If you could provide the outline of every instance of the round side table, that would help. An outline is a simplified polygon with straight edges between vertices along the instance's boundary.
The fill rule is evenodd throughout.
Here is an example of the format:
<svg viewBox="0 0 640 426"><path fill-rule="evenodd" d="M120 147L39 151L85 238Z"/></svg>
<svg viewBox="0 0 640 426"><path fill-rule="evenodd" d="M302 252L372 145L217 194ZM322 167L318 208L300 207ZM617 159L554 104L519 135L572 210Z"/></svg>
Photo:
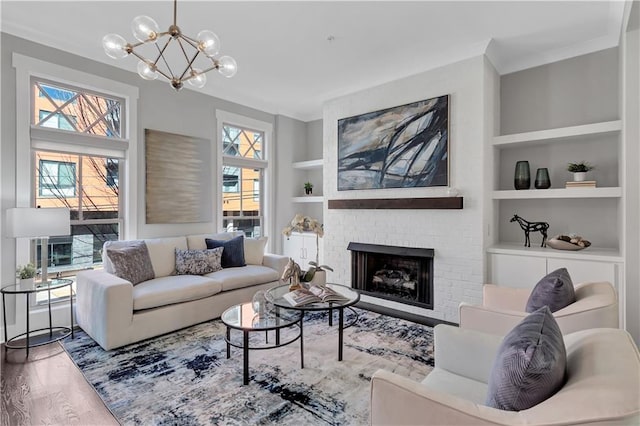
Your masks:
<svg viewBox="0 0 640 426"><path fill-rule="evenodd" d="M5 348L5 352L9 349L26 349L26 356L29 357L29 348L44 345L58 341L70 335L73 337L73 291L72 287L73 281L68 279L55 279L43 284L41 283L31 288L26 288L18 284L9 285L1 288L3 308L3 317ZM9 339L7 330L6 307L6 295L24 295L26 302L26 332L16 335ZM51 291L55 289L63 288L69 286L70 314L70 327L58 326L54 327L52 323L51 300ZM42 328L34 330L30 330L30 295L40 292L48 292L48 305L49 327ZM24 336L24 344L12 343ZM48 331L48 333L37 333L42 331Z"/></svg>

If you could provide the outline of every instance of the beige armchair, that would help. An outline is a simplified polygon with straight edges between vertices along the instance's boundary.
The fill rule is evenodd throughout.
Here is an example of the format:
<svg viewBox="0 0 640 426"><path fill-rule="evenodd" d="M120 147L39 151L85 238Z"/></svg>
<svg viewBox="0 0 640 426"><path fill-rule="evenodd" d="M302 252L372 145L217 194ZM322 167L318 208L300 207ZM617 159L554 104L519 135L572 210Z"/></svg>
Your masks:
<svg viewBox="0 0 640 426"><path fill-rule="evenodd" d="M459 321L462 328L500 335L505 335L526 316L525 307L531 290L498 286L486 283L483 287L483 306L477 306L462 302L459 307ZM555 318L564 334L586 329L603 327L618 328L618 304L616 292L612 285L607 282L590 282L576 285L575 289L576 301L572 304L553 313Z"/></svg>
<svg viewBox="0 0 640 426"><path fill-rule="evenodd" d="M409 379L384 370L379 370L373 375L371 383L371 411L370 424L375 425L566 425L640 425L640 353L628 332L618 329L594 329L581 331L563 336L567 352L567 382L557 393L534 407L521 411L504 411L484 405L490 371L503 337L439 324L435 329L435 367L420 384Z"/></svg>

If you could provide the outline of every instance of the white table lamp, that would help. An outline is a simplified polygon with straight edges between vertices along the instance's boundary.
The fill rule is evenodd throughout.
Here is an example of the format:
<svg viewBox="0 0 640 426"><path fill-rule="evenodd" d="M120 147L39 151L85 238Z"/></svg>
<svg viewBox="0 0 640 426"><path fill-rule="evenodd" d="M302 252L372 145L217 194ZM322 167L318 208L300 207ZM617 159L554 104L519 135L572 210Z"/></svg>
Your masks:
<svg viewBox="0 0 640 426"><path fill-rule="evenodd" d="M7 210L7 236L15 238L39 238L41 241L41 280L44 285L48 280L47 272L48 258L48 240L49 236L61 236L70 235L70 210L67 208L12 208Z"/></svg>

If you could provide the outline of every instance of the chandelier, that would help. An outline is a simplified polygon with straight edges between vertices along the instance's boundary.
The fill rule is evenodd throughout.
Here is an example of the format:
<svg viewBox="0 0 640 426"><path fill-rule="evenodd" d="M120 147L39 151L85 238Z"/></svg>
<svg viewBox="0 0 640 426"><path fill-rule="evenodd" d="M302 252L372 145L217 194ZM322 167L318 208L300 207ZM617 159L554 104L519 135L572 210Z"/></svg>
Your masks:
<svg viewBox="0 0 640 426"><path fill-rule="evenodd" d="M104 36L102 41L105 52L111 58L120 59L132 54L140 60L137 66L138 75L146 80L154 80L161 76L167 79L175 90L181 90L185 81L195 87L202 88L206 83L207 79L205 73L215 69L224 76L229 78L234 76L237 71L237 63L231 56L218 56L220 49L220 41L216 34L208 30L201 30L194 39L184 35L177 25L177 0L174 0L173 23L166 32L160 32L158 25L152 18L142 15L134 18L131 25L133 34L137 42L129 43L121 36L117 34L108 34ZM151 49L151 54L146 57L140 52L149 46L155 46L155 50ZM176 68L175 59L181 57L185 64ZM174 59L173 67L169 65L172 61L168 59Z"/></svg>

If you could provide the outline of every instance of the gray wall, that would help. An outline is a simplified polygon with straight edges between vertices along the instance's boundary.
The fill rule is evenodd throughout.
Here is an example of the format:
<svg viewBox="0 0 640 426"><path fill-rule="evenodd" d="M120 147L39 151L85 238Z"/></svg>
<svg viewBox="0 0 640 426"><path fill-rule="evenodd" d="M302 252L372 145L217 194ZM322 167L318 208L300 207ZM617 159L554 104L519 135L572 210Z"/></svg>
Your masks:
<svg viewBox="0 0 640 426"><path fill-rule="evenodd" d="M620 119L619 106L619 55L618 48L612 48L502 76L500 93L501 135ZM549 236L562 233L576 233L585 237L598 247L620 249L619 242L618 199L568 200L506 200L500 202L498 230L500 242L522 242L524 237L520 228L508 220L516 213L531 221L546 221L550 223ZM556 145L541 145L504 149L500 151L498 185L501 190L513 190L513 175L516 161L527 160L530 164L532 178L531 189L537 168L545 167L549 169L552 188L563 188L572 177L566 170L566 162L586 160L597 167L587 177L597 181L598 186L619 186L618 135L599 135ZM614 218L608 221L601 221L602 217Z"/></svg>
<svg viewBox="0 0 640 426"><path fill-rule="evenodd" d="M546 129L619 119L618 104L618 48L613 48L505 75L501 76L501 134L507 134Z"/></svg>
<svg viewBox="0 0 640 426"><path fill-rule="evenodd" d="M290 167L291 158L286 155L295 140L304 142L307 132L305 123L281 116L281 126L276 125L276 116L268 113L189 90L175 92L166 82L156 81L151 82L142 80L135 74L3 33L1 40L1 110L2 114L1 145L1 207L3 224L6 209L15 206L16 170L15 157L16 123L16 81L15 70L12 66L12 52L17 53L131 85L139 88L137 137L139 146L139 156L137 181L139 198L137 202L139 217L132 219L138 221L138 238L179 235L216 231L217 215L210 223L159 225L146 225L144 217L144 129L146 128L210 139L214 145L217 141L215 110L220 109L273 124L276 152L284 156L275 159L270 165L276 172L276 194L281 183L280 176L290 182L286 174L280 175L278 171ZM15 266L15 240L2 237L1 278L3 284L13 282ZM211 184L214 200L221 195L217 190L217 176L213 172L214 180ZM7 308L10 319L15 312ZM270 237L277 241L281 239L279 235ZM274 232L278 233L281 228L279 223ZM278 133L279 127L283 132L282 139ZM284 146L279 148L280 138ZM291 203L287 202L279 205L284 206Z"/></svg>

